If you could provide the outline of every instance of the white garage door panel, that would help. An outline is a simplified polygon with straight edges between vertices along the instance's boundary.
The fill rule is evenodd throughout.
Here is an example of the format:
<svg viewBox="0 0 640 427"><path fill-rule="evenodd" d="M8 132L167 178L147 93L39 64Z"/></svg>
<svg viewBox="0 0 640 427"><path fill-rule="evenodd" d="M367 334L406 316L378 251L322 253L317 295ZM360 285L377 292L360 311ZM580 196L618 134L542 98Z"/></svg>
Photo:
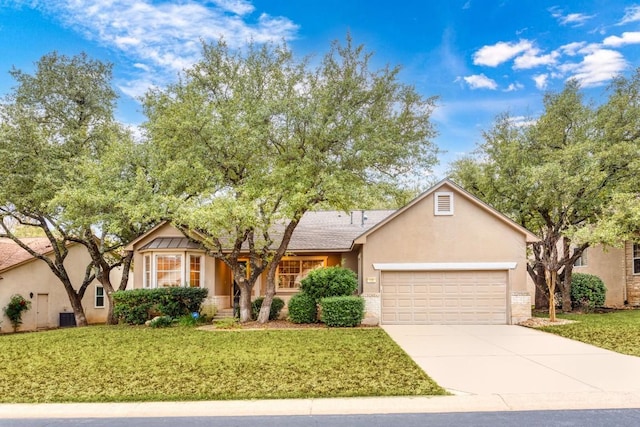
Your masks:
<svg viewBox="0 0 640 427"><path fill-rule="evenodd" d="M410 271L392 272L384 271L382 275L382 323L392 324L507 324L506 307L507 271Z"/></svg>

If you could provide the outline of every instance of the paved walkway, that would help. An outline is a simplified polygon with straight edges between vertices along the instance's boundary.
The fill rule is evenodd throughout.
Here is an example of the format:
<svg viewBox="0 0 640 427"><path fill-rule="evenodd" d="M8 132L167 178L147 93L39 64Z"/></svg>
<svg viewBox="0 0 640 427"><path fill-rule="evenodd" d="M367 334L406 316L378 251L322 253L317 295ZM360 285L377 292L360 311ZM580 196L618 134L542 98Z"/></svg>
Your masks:
<svg viewBox="0 0 640 427"><path fill-rule="evenodd" d="M516 326L385 326L384 328L423 369L442 386L457 395L451 396L419 397L390 397L237 401L57 404L0 404L0 419L13 418L80 418L212 416L307 415L466 412L493 411L625 408L640 408L640 358L622 355L545 333Z"/></svg>

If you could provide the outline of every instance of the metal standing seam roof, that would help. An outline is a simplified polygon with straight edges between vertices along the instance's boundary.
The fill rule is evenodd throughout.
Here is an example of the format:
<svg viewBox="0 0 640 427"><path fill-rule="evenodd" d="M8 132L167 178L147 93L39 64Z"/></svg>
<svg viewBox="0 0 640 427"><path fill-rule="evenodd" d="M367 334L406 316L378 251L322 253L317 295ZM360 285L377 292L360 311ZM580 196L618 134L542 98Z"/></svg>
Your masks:
<svg viewBox="0 0 640 427"><path fill-rule="evenodd" d="M195 243L184 237L160 237L153 240L140 248L140 250L147 250L170 249L202 249L202 247Z"/></svg>

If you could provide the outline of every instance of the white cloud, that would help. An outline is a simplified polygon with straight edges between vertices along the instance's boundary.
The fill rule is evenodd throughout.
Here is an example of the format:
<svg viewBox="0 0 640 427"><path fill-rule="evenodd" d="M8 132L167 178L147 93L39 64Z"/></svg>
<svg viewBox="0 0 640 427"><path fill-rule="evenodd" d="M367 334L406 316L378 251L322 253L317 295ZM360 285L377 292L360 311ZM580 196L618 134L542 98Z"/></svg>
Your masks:
<svg viewBox="0 0 640 427"><path fill-rule="evenodd" d="M596 15L587 15L580 13L570 13L565 15L561 9L557 7L553 7L548 9L552 16L558 20L561 25L569 25L573 27L578 27L584 25L585 22L593 18Z"/></svg>
<svg viewBox="0 0 640 427"><path fill-rule="evenodd" d="M551 65L555 64L557 60L560 55L558 52L553 52L549 54L544 55L540 55L540 50L536 48L527 50L523 55L517 57L514 61L514 69L529 69L545 65Z"/></svg>
<svg viewBox="0 0 640 427"><path fill-rule="evenodd" d="M507 88L502 91L506 92L510 92L520 90L524 88L524 85L520 84L522 83L515 82L517 83L511 83Z"/></svg>
<svg viewBox="0 0 640 427"><path fill-rule="evenodd" d="M489 45L481 47L474 55L474 64L495 67L528 50L532 49L533 45L530 41L523 39L516 43L510 42L499 42L494 45Z"/></svg>
<svg viewBox="0 0 640 427"><path fill-rule="evenodd" d="M243 15L251 13L255 10L255 7L246 0L211 0L212 3L217 5L222 9L239 15Z"/></svg>
<svg viewBox="0 0 640 427"><path fill-rule="evenodd" d="M624 25L629 23L636 22L640 21L640 5L634 5L626 8L625 9L625 14L621 21L616 25Z"/></svg>
<svg viewBox="0 0 640 427"><path fill-rule="evenodd" d="M574 42L567 44L560 47L559 50L563 53L570 56L574 56L578 54L580 50L584 48L587 44L584 42Z"/></svg>
<svg viewBox="0 0 640 427"><path fill-rule="evenodd" d="M463 77L463 80L468 84L471 89L489 89L493 90L497 89L497 83L483 74L474 75Z"/></svg>
<svg viewBox="0 0 640 427"><path fill-rule="evenodd" d="M623 56L619 52L607 49L598 49L584 57L581 63L577 64L565 64L563 71L571 73L570 78L575 78L583 87L591 87L603 84L624 71L628 65Z"/></svg>
<svg viewBox="0 0 640 427"><path fill-rule="evenodd" d="M212 42L223 38L231 48L244 46L250 39L258 43L293 39L299 27L286 17L273 17L266 14L255 16L253 4L246 0L213 0L202 2L191 0L176 2L165 0L49 0L38 2L25 2L25 4L52 15L64 25L80 33L86 38L97 42L104 46L117 50L136 63L135 67L141 75L135 76L132 82L120 85L126 94L140 93L141 84L162 84L174 79L176 73L190 66L201 57L201 40Z"/></svg>
<svg viewBox="0 0 640 427"><path fill-rule="evenodd" d="M541 74L533 76L534 83L535 81L536 88L542 90L546 89L548 82L549 75L547 74Z"/></svg>
<svg viewBox="0 0 640 427"><path fill-rule="evenodd" d="M623 32L622 37L616 36L610 36L604 39L603 45L607 46L618 47L629 44L640 44L640 32Z"/></svg>
<svg viewBox="0 0 640 427"><path fill-rule="evenodd" d="M533 125L537 122L536 121L530 117L522 116L515 116L507 118L509 119L507 120L512 124L517 127L528 127Z"/></svg>

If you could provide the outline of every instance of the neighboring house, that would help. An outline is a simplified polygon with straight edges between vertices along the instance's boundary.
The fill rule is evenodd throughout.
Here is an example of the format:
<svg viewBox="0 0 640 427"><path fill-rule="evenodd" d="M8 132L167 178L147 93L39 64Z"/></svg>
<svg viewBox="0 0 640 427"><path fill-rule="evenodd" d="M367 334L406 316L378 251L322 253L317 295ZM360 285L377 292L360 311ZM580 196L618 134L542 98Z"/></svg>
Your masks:
<svg viewBox="0 0 640 427"><path fill-rule="evenodd" d="M73 311L64 287L45 262L35 258L10 239L0 237L0 310L7 305L12 295L19 294L31 302L31 309L23 313L20 331L43 329L60 326L61 318L63 323L73 321ZM95 281L88 288L83 299L85 314L89 323L102 323L106 321L108 301L103 288ZM89 254L82 245L70 245L65 265L73 283L81 283L84 276L85 269L90 260ZM38 253L50 254L52 250L49 240L45 238L25 238L21 240ZM0 311L0 332L12 332L12 326L8 318Z"/></svg>
<svg viewBox="0 0 640 427"><path fill-rule="evenodd" d="M450 181L445 179L397 211L357 211L346 213L332 211L310 212L304 216L293 235L287 256L279 263L277 295L286 300L298 291L301 279L310 271L321 266L342 265L357 272L360 292L366 300L368 317L377 317L382 324L511 324L529 318L531 314L531 296L527 290L526 243L538 240L534 235ZM222 309L233 306L235 289L229 268L221 261L205 255L204 251L168 223L163 223L129 244L126 249L134 252L134 288L150 288L168 286L199 286L209 288L209 301ZM264 274L253 289L253 298L264 294Z"/></svg>
<svg viewBox="0 0 640 427"><path fill-rule="evenodd" d="M583 254L574 265L573 273L586 273L595 275L601 278L607 288L605 305L609 307L618 307L627 304L631 306L640 306L640 244L627 241L621 248L597 246L587 248Z"/></svg>

